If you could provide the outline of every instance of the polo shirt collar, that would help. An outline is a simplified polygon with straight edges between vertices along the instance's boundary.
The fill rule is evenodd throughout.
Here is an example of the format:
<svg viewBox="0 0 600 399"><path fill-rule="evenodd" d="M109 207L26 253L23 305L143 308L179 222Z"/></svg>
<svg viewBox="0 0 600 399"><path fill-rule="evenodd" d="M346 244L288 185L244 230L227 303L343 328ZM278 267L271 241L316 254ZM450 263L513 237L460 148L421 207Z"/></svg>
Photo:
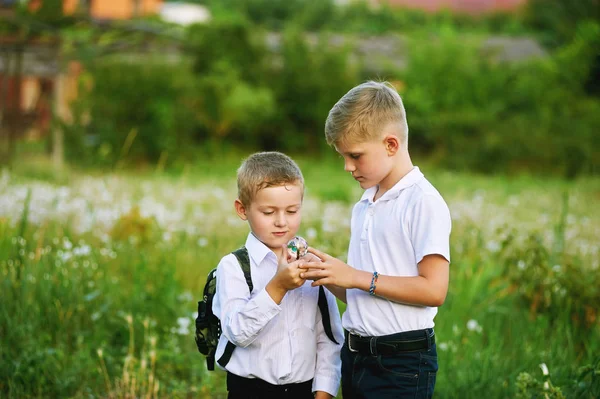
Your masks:
<svg viewBox="0 0 600 399"><path fill-rule="evenodd" d="M274 256L276 255L263 243L251 232L248 235L245 245L251 258L257 266L261 264L264 259L271 254Z"/></svg>
<svg viewBox="0 0 600 399"><path fill-rule="evenodd" d="M382 201L397 199L396 198L400 195L401 191L415 184L419 181L424 177L418 166L416 166L399 180L391 189L384 193L382 197L377 200ZM377 185L366 190L363 194L360 201L364 201L373 202L373 198L378 189Z"/></svg>

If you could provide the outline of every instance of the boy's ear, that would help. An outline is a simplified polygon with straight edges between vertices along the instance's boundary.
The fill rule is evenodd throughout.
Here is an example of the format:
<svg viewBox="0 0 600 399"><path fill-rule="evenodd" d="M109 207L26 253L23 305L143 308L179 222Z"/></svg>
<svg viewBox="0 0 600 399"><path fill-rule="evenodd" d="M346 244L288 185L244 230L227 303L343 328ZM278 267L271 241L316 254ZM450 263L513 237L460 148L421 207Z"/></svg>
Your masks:
<svg viewBox="0 0 600 399"><path fill-rule="evenodd" d="M247 219L246 208L243 204L239 199L236 199L234 203L234 206L238 215L242 220L246 221Z"/></svg>
<svg viewBox="0 0 600 399"><path fill-rule="evenodd" d="M400 147L400 142L397 136L395 135L389 135L385 136L383 141L386 148L387 153L391 156L396 154L398 151Z"/></svg>

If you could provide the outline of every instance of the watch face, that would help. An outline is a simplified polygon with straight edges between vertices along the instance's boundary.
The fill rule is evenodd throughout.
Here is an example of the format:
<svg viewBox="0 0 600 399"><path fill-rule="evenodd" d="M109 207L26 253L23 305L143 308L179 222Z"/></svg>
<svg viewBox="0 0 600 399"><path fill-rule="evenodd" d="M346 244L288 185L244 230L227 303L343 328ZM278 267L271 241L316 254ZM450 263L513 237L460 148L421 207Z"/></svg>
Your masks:
<svg viewBox="0 0 600 399"><path fill-rule="evenodd" d="M303 256L307 254L308 245L305 239L301 237L297 236L288 242L288 255L294 259L298 259Z"/></svg>

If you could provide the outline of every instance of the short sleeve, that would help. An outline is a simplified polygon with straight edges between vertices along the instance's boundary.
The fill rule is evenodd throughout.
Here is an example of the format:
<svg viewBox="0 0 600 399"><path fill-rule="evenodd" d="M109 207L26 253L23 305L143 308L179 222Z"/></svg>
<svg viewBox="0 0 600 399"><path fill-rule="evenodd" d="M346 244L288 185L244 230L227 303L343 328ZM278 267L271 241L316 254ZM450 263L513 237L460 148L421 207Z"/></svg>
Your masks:
<svg viewBox="0 0 600 399"><path fill-rule="evenodd" d="M450 247L451 219L449 210L447 205L440 195L427 194L419 198L413 209L410 228L411 241L415 252L416 264L420 263L425 256L435 254L441 255L450 262Z"/></svg>

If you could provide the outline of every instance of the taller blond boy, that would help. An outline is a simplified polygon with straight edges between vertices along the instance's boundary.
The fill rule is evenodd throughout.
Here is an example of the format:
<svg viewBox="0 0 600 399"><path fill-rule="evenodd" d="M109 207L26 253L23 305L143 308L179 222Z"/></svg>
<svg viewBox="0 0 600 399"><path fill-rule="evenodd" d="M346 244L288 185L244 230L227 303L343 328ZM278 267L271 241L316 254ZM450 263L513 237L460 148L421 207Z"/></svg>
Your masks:
<svg viewBox="0 0 600 399"><path fill-rule="evenodd" d="M448 290L450 253L449 244L451 221L449 210L443 198L417 167L413 165L408 149L408 125L404 105L397 91L389 83L369 81L353 88L333 106L326 121L325 130L326 141L344 158L344 167L366 192L354 207L351 220L351 233L347 264L316 249L309 250L325 262L301 265L306 270L301 277L315 280L312 285L325 285L341 300L348 304L342 319L346 337L342 353L342 391L344 399L429 398L433 395L438 367L434 323L437 307L443 304Z"/></svg>

